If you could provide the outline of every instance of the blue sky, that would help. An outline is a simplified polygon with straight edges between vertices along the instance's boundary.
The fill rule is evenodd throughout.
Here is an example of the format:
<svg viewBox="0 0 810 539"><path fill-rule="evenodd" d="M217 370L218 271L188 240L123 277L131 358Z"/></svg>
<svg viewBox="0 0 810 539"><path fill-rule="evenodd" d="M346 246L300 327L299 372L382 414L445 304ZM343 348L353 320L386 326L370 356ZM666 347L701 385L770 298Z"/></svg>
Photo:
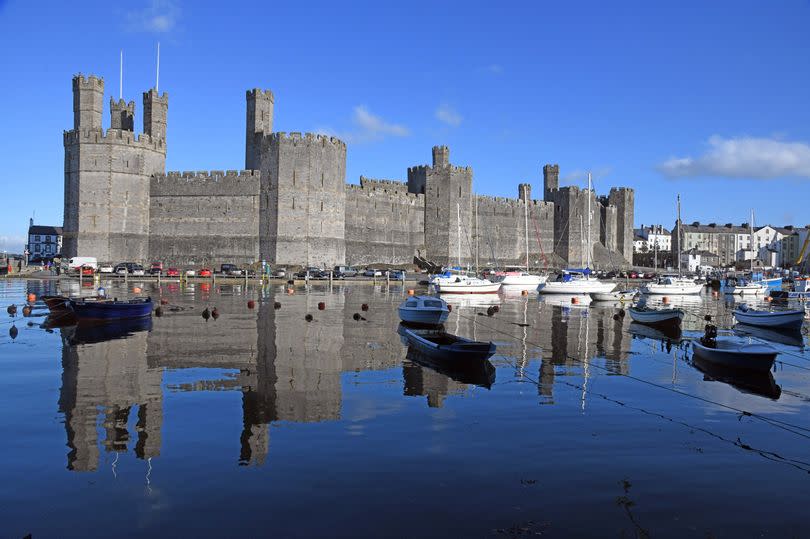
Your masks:
<svg viewBox="0 0 810 539"><path fill-rule="evenodd" d="M593 170L596 189L605 194L611 185L636 188L636 224L673 223L675 194L682 193L685 221L744 222L753 204L759 223L810 225L810 69L806 68L810 52L810 2L487 2L290 2L210 3L174 0L151 2L0 2L0 40L5 96L0 102L4 210L0 215L0 249L19 250L32 212L40 224L62 223L63 175L62 131L72 126L71 75L81 71L106 78L104 123L109 124L108 97L118 95L118 51L124 50L124 98L136 101L136 130L141 131L141 92L154 85L155 46L161 42L160 90L169 92L168 170L244 168L245 89L256 87L272 89L275 95L275 131L317 131L337 134L348 142L347 182L357 182L360 175L405 180L407 166L429 162L432 145L449 144L453 163L473 166L476 192L516 197L518 182L529 181L540 194L542 164L559 162L564 183L584 183L585 170Z"/></svg>

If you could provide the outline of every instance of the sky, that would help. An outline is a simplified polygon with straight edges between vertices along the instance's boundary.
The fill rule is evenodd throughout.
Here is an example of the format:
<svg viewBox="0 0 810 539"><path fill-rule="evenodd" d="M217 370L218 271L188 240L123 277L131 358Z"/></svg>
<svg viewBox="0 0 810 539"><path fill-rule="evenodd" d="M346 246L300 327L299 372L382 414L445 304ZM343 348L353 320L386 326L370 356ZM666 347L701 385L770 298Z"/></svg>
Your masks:
<svg viewBox="0 0 810 539"><path fill-rule="evenodd" d="M167 170L244 169L245 90L256 87L275 92L274 131L330 133L347 141L347 182L357 183L360 176L405 180L408 166L430 163L432 145L449 145L451 163L473 167L476 193L516 197L518 182L531 182L536 199L542 192L542 165L558 162L562 184L585 185L588 170L600 195L617 185L635 188L635 224L674 224L676 195L681 193L684 221L743 223L754 208L757 223L810 225L810 31L810 1L536 2L413 1L405 2L211 2L174 0L113 2L37 2L0 0L0 46L5 98L0 100L3 210L0 214L0 250L21 251L30 216L39 224L61 225L63 217L63 131L72 128L71 76L79 72L105 78L104 127L109 127L109 98L119 96L119 54L124 53L123 98L136 101L136 132L142 131L142 92L154 86L156 46L160 42L160 91L169 93Z"/></svg>

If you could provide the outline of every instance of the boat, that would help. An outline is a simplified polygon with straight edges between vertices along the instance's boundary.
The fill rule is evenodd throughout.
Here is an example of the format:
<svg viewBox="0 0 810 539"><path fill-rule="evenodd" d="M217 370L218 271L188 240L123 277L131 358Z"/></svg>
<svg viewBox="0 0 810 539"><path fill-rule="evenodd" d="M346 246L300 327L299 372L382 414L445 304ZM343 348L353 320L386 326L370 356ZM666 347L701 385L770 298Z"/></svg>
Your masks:
<svg viewBox="0 0 810 539"><path fill-rule="evenodd" d="M450 311L446 302L440 298L429 296L414 296L408 298L399 305L398 311L401 321L413 325L420 325L437 326L442 324L447 320Z"/></svg>
<svg viewBox="0 0 810 539"><path fill-rule="evenodd" d="M538 291L543 294L583 294L587 295L593 293L610 293L617 285L613 282L605 282L594 278L588 268L582 269L567 269L562 272L555 281L547 281L538 287Z"/></svg>
<svg viewBox="0 0 810 539"><path fill-rule="evenodd" d="M743 303L738 308L733 311L733 315L738 322L754 326L777 328L801 328L805 314L804 310L765 311L750 308L747 304Z"/></svg>
<svg viewBox="0 0 810 539"><path fill-rule="evenodd" d="M781 396L781 387L777 385L771 372L767 371L754 371L740 370L708 361L695 354L692 359L692 365L699 371L703 373L705 381L718 381L729 385L744 393L754 394L776 400Z"/></svg>
<svg viewBox="0 0 810 539"><path fill-rule="evenodd" d="M696 295L702 292L704 285L690 278L673 275L664 275L653 282L649 282L642 286L641 290L644 294L651 295Z"/></svg>
<svg viewBox="0 0 810 539"><path fill-rule="evenodd" d="M629 314L633 321L648 325L669 326L680 326L686 312L678 308L655 309L644 306L635 306L628 309Z"/></svg>
<svg viewBox="0 0 810 539"><path fill-rule="evenodd" d="M40 297L48 308L50 312L54 313L70 311L69 302L69 298L65 296L53 295L44 295Z"/></svg>
<svg viewBox="0 0 810 539"><path fill-rule="evenodd" d="M487 279L483 279L472 277L468 277L464 279L458 279L454 282L445 284L440 284L437 286L439 293L466 294L486 294L497 293L501 286L499 282L493 283Z"/></svg>
<svg viewBox="0 0 810 539"><path fill-rule="evenodd" d="M770 291L770 296L775 299L810 299L810 279L806 278L796 278L790 290L774 290Z"/></svg>
<svg viewBox="0 0 810 539"><path fill-rule="evenodd" d="M81 298L73 299L69 299L69 305L78 320L107 320L133 318L137 318L151 316L153 304L151 298L138 298L123 300L111 299L113 300L87 299Z"/></svg>
<svg viewBox="0 0 810 539"><path fill-rule="evenodd" d="M769 289L765 283L750 281L744 278L731 277L726 279L725 288L725 293L733 295L753 295L766 294Z"/></svg>
<svg viewBox="0 0 810 539"><path fill-rule="evenodd" d="M442 284L447 284L455 282L459 279L467 279L468 277L459 270L451 269L438 274L432 275L429 281L429 285L438 286Z"/></svg>
<svg viewBox="0 0 810 539"><path fill-rule="evenodd" d="M771 369L778 354L777 350L768 344L741 342L735 339L721 337L711 340L711 346L703 338L692 341L694 356L714 364L736 369L751 371L767 372Z"/></svg>
<svg viewBox="0 0 810 539"><path fill-rule="evenodd" d="M443 329L415 329L400 324L398 331L413 348L435 360L452 361L477 361L486 360L496 352L496 345L491 342L484 342L471 340L445 332Z"/></svg>
<svg viewBox="0 0 810 539"><path fill-rule="evenodd" d="M594 292L590 294L592 298L597 301L626 302L631 301L639 293L638 289L629 289L627 290L618 290L606 293L600 292Z"/></svg>
<svg viewBox="0 0 810 539"><path fill-rule="evenodd" d="M428 368L463 384L471 384L490 389L496 379L496 369L488 359L479 360L447 361L436 359L409 344L406 356L407 360L415 364L412 368L419 369ZM403 371L407 385L406 365L403 365Z"/></svg>

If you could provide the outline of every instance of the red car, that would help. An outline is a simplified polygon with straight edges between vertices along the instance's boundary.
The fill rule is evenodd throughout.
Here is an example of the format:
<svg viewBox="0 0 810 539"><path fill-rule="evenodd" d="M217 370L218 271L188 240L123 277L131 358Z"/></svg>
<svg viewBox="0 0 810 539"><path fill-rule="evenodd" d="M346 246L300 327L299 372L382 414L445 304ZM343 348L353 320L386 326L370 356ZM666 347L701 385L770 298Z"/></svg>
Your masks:
<svg viewBox="0 0 810 539"><path fill-rule="evenodd" d="M637 272L633 271L630 272L629 273L629 278L634 279L640 278Z"/></svg>
<svg viewBox="0 0 810 539"><path fill-rule="evenodd" d="M211 269L207 268L203 268L201 269L200 269L197 275L201 277L208 277L212 276L212 272Z"/></svg>
<svg viewBox="0 0 810 539"><path fill-rule="evenodd" d="M92 266L82 266L81 269L81 275L84 276L93 276L94 274L94 270Z"/></svg>
<svg viewBox="0 0 810 539"><path fill-rule="evenodd" d="M167 269L166 274L167 277L179 277L180 273L179 269L174 267L171 267Z"/></svg>

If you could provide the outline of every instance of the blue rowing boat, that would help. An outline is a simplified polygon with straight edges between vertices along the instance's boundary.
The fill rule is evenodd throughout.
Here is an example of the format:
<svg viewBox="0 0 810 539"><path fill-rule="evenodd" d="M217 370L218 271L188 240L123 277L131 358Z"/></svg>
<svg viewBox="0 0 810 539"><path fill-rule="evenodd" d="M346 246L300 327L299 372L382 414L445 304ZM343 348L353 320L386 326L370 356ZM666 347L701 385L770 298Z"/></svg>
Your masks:
<svg viewBox="0 0 810 539"><path fill-rule="evenodd" d="M92 320L106 320L138 318L151 316L153 304L150 297L124 300L113 299L113 300L89 298L84 299L78 298L69 300L69 305L77 319Z"/></svg>

